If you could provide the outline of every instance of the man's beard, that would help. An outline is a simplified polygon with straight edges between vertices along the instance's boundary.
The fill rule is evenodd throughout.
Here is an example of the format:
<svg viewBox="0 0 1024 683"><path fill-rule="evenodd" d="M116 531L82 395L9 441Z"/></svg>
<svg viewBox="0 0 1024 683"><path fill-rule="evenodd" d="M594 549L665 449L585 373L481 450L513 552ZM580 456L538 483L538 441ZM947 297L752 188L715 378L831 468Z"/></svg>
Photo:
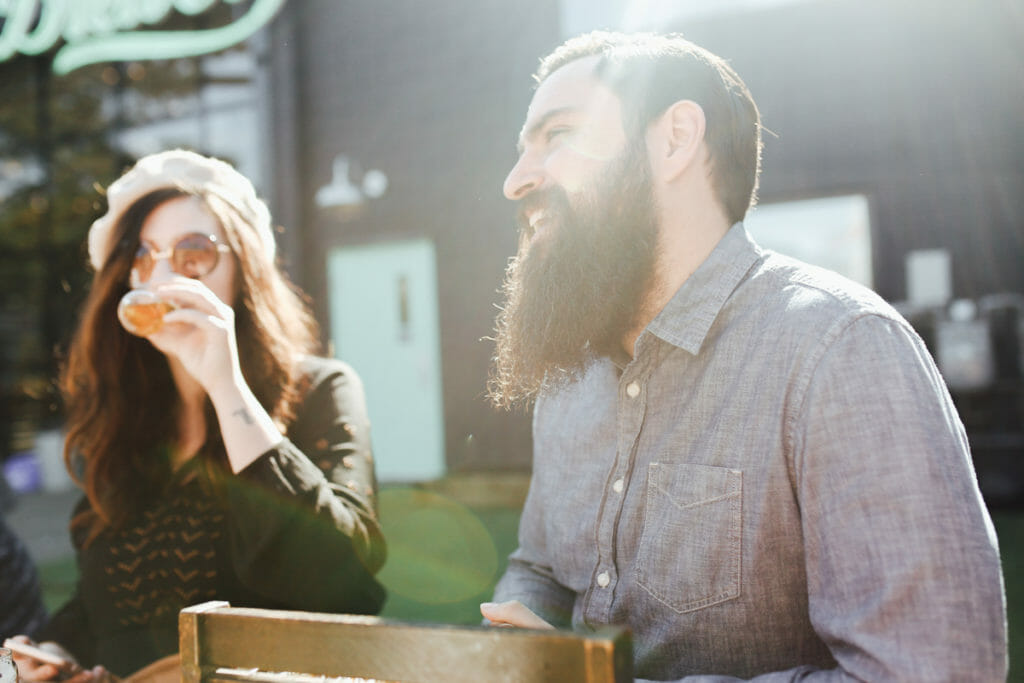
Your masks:
<svg viewBox="0 0 1024 683"><path fill-rule="evenodd" d="M644 299L653 281L657 254L658 222L649 162L644 145L633 144L607 168L591 190L573 208L566 193L559 188L535 191L522 200L520 214L523 233L518 254L509 264L503 286L506 302L496 320L496 351L488 388L489 399L496 405L507 408L519 403L529 403L543 387L554 387L576 379L593 358L621 353L624 337L637 324ZM523 209L539 207L545 211L541 234L529 240Z"/></svg>

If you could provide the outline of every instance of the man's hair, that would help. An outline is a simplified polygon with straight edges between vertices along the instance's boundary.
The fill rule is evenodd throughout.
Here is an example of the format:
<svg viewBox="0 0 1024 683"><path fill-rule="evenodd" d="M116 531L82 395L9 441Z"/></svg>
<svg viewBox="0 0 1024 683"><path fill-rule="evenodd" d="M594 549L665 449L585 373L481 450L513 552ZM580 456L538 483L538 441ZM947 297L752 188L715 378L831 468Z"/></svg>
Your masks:
<svg viewBox="0 0 1024 683"><path fill-rule="evenodd" d="M691 100L702 106L706 119L706 135L715 190L730 222L741 221L756 199L762 145L760 114L749 90L733 69L721 58L676 34L659 35L646 33L628 34L598 31L571 38L543 59L534 77L538 84L564 65L586 57L600 56L594 75L611 89L621 100L624 125L630 137L642 135L649 124L678 100Z"/></svg>

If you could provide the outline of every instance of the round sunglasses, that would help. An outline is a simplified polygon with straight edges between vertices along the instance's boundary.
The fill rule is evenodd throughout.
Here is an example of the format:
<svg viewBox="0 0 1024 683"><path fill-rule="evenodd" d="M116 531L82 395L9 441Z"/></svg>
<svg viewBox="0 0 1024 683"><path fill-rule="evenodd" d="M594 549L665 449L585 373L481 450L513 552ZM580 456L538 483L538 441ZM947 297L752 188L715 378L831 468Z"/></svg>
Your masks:
<svg viewBox="0 0 1024 683"><path fill-rule="evenodd" d="M145 281L149 279L157 261L162 258L168 258L171 268L174 272L189 278L197 279L206 275L216 268L221 252L230 252L230 248L225 244L220 243L215 236L202 233L189 233L181 238L172 246L162 251L153 249L150 245L142 243L135 254L132 268L139 281Z"/></svg>

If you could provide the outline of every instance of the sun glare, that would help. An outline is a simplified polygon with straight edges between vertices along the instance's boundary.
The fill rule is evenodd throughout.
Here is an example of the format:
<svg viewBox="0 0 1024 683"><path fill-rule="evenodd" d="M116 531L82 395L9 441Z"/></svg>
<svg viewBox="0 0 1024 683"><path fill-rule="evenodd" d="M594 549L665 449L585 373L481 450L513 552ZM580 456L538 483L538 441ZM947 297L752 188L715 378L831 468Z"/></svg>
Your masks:
<svg viewBox="0 0 1024 683"><path fill-rule="evenodd" d="M699 20L718 15L734 14L787 4L813 1L809 0L565 0L561 3L563 35L567 36L598 29L634 31L655 31L677 26L688 20Z"/></svg>

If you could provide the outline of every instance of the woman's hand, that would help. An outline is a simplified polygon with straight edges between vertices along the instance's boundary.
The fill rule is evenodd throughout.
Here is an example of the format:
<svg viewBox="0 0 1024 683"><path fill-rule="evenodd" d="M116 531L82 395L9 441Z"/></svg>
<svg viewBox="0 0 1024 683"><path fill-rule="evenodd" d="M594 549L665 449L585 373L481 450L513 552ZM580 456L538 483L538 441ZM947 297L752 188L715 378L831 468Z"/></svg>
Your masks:
<svg viewBox="0 0 1024 683"><path fill-rule="evenodd" d="M243 382L238 356L233 309L199 280L175 276L152 288L161 297L178 307L164 315L164 327L147 338L158 350L178 360L184 368L210 395L232 383Z"/></svg>
<svg viewBox="0 0 1024 683"><path fill-rule="evenodd" d="M36 643L26 636L20 635L7 640L4 644L12 649L12 657L18 668L20 681L63 681L67 683L106 683L116 680L102 665L85 671L77 662L73 656L56 643L52 642ZM50 661L43 661L34 657L28 649L19 648L18 645L24 645L41 651L40 655Z"/></svg>
<svg viewBox="0 0 1024 683"><path fill-rule="evenodd" d="M232 472L240 472L260 455L280 442L283 437L267 411L259 402L246 382L241 371L235 333L234 310L199 280L175 276L151 286L155 293L179 307L164 316L164 325L159 331L147 337L156 348L178 362L205 391L214 406Z"/></svg>

